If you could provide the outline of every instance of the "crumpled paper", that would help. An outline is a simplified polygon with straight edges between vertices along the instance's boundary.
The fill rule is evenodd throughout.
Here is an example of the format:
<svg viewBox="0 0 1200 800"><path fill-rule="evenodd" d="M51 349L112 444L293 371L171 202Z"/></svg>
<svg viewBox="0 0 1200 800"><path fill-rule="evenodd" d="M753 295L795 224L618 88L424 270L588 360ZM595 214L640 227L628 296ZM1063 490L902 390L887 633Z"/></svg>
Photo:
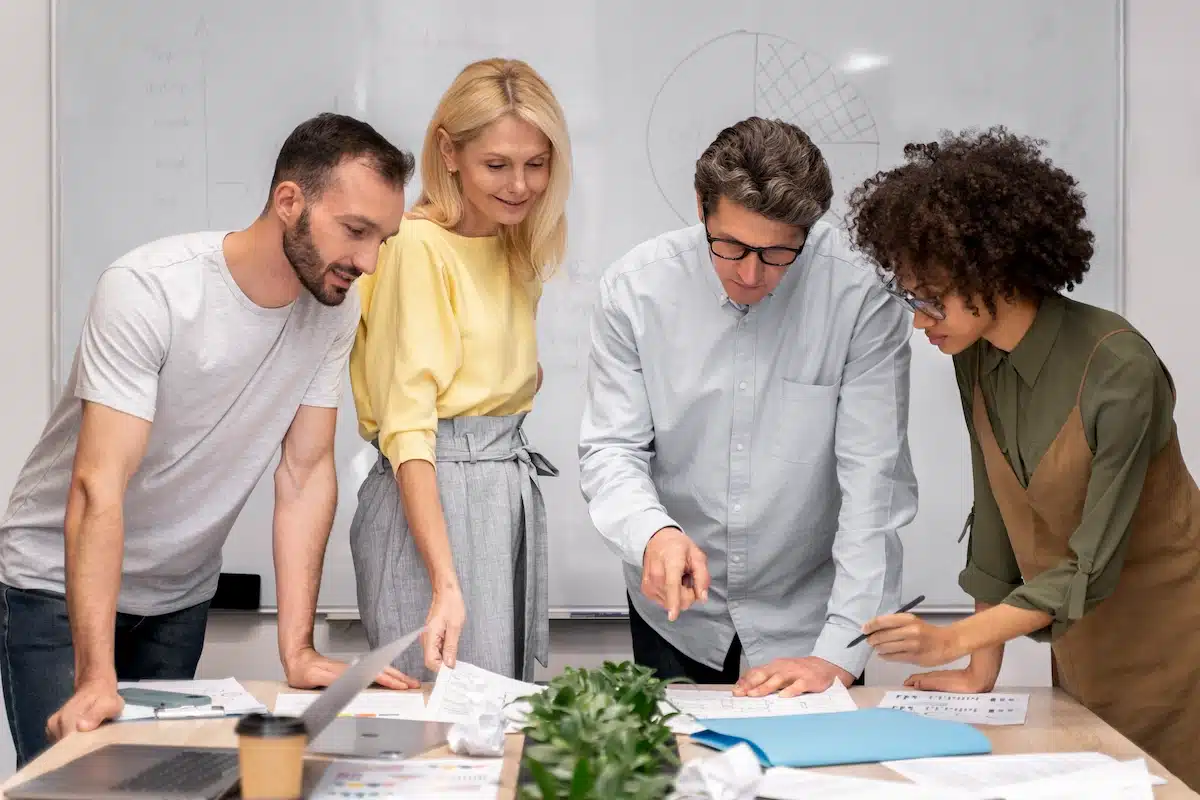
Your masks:
<svg viewBox="0 0 1200 800"><path fill-rule="evenodd" d="M499 709L491 709L480 714L471 722L459 722L452 725L447 734L448 745L452 752L459 755L482 757L499 757L503 755L507 720Z"/></svg>
<svg viewBox="0 0 1200 800"><path fill-rule="evenodd" d="M745 743L740 743L718 755L707 758L690 760L684 763L679 771L673 792L668 800L754 800L763 772L758 759L753 750Z"/></svg>

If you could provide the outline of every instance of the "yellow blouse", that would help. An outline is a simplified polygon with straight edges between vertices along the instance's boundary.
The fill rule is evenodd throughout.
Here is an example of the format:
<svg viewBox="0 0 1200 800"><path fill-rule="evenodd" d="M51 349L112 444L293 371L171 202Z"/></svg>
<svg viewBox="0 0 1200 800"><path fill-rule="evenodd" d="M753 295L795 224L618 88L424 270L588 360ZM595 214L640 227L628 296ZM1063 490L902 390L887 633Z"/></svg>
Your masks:
<svg viewBox="0 0 1200 800"><path fill-rule="evenodd" d="M362 438L376 440L395 471L406 461L418 458L434 463L437 420L462 416L507 415L531 411L537 380L536 308L542 289L538 279L523 285L512 277L498 237L463 237L425 219L405 218L397 234L382 245L375 274L360 276L361 317L350 359L350 379Z"/></svg>

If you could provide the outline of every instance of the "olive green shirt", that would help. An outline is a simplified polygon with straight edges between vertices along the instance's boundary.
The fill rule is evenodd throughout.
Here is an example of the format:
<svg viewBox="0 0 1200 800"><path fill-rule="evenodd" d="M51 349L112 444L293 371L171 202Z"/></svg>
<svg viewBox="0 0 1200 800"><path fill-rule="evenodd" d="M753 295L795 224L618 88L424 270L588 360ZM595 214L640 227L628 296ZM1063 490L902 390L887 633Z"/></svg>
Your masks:
<svg viewBox="0 0 1200 800"><path fill-rule="evenodd" d="M1070 554L1057 565L1024 583L988 478L973 420L973 387L977 374L995 439L1024 487L1074 407L1087 362L1101 337L1114 330L1133 327L1112 312L1054 295L1043 300L1031 328L1009 354L982 340L953 358L971 441L975 498L966 566L959 576L959 585L978 601L1046 612L1054 618L1052 625L1032 635L1037 640L1053 639L1115 590L1150 459L1168 443L1173 432L1174 391L1172 381L1149 344L1137 334L1122 334L1108 338L1096 349L1080 399L1080 410L1093 460L1081 522L1069 539Z"/></svg>

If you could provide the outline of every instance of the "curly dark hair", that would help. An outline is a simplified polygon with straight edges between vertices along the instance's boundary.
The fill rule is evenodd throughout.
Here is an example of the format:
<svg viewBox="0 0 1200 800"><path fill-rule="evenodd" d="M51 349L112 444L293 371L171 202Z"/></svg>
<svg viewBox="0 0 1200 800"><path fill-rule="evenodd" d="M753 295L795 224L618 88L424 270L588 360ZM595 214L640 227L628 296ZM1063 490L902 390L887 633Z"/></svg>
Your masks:
<svg viewBox="0 0 1200 800"><path fill-rule="evenodd" d="M905 145L905 164L877 174L850 193L848 225L854 243L878 264L882 273L908 278L919 287L937 294L958 293L977 314L972 298L979 295L993 314L996 298L1035 300L1045 295L1071 289L1083 279L1093 253L1093 234L1084 227L1085 211L1084 195L1074 178L1041 153L1044 141L1016 135L1000 125L980 133L972 128L961 133L942 132L940 141Z"/></svg>

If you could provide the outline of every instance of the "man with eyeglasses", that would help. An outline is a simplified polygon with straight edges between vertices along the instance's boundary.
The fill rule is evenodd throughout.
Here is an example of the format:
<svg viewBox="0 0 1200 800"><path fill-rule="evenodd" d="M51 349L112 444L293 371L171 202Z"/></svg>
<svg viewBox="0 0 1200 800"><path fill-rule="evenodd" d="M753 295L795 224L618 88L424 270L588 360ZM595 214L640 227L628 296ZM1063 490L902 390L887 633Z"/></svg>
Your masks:
<svg viewBox="0 0 1200 800"><path fill-rule="evenodd" d="M695 183L701 224L657 237L634 248L603 275L593 322L588 388L579 448L581 485L595 527L624 560L634 658L665 678L686 677L701 683L737 684L733 693L754 696L824 691L837 679L848 685L860 679L870 652L866 643L848 646L868 620L899 606L902 548L896 531L915 517L916 487L907 440L910 314L891 300L870 262L851 249L843 231L821 220L833 198L830 171L820 151L799 127L751 117L723 130L697 161Z"/></svg>

